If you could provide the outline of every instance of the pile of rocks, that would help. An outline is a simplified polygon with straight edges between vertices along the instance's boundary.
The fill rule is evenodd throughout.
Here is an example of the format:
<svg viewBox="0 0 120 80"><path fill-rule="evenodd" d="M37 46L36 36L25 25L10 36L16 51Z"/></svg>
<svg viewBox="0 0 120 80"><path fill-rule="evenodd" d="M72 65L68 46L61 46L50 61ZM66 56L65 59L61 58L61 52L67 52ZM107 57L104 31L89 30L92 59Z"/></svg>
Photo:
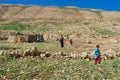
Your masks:
<svg viewBox="0 0 120 80"><path fill-rule="evenodd" d="M6 41L10 42L15 43L17 42L22 43L27 41L27 36L19 35L17 36L9 36L8 40Z"/></svg>
<svg viewBox="0 0 120 80"><path fill-rule="evenodd" d="M28 49L23 52L18 50L14 51L11 51L10 53L10 57L20 58L21 57L33 57L38 56L42 58L49 57L51 54L48 52L42 52L38 51L36 47L32 47L31 49Z"/></svg>
<svg viewBox="0 0 120 80"><path fill-rule="evenodd" d="M7 40L8 38L8 36L4 35L0 35L0 40Z"/></svg>
<svg viewBox="0 0 120 80"><path fill-rule="evenodd" d="M120 57L120 53L118 53L114 50L113 49L109 49L105 51L104 51L102 55L101 54L102 59L107 60L116 59L114 58L119 58Z"/></svg>
<svg viewBox="0 0 120 80"><path fill-rule="evenodd" d="M57 52L52 54L48 52L42 52L38 51L36 47L32 47L31 49L28 49L23 52L24 51L16 50L10 51L10 57L18 58L23 57L34 57L38 56L42 58L54 57L53 58L55 57L62 58L79 59L77 58L81 59L84 59L88 61L93 60L94 60L94 53L93 52L91 53L87 52L77 53L65 53L61 51ZM107 50L102 53L101 54L101 59L104 60L110 60L115 59L120 57L120 51L118 54L115 50L111 49L109 49ZM3 55L4 53L4 51L0 51L0 55Z"/></svg>
<svg viewBox="0 0 120 80"><path fill-rule="evenodd" d="M109 60L116 59L120 57L120 53L118 53L114 50L113 49L109 49L107 50L102 53L101 54L101 59L104 60ZM80 54L81 58L88 60L94 60L94 53L92 52L93 53L84 52Z"/></svg>

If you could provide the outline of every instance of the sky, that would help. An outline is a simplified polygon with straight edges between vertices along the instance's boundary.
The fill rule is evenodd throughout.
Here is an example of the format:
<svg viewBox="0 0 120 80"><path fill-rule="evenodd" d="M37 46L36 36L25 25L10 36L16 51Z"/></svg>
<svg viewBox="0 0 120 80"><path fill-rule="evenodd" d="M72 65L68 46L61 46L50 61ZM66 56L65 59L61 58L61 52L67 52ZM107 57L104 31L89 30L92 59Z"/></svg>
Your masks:
<svg viewBox="0 0 120 80"><path fill-rule="evenodd" d="M120 13L120 0L0 0L0 4L16 4L31 5L46 6L58 6L62 7L69 6L73 6L81 8L84 8L97 9L111 11L119 11Z"/></svg>

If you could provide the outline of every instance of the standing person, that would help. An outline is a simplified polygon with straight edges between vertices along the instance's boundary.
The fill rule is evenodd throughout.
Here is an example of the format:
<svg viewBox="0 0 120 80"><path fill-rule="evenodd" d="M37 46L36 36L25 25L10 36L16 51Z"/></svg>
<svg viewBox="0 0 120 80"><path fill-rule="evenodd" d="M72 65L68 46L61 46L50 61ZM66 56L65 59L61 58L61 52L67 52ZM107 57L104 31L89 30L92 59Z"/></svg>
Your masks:
<svg viewBox="0 0 120 80"><path fill-rule="evenodd" d="M69 39L69 35L67 33L66 38Z"/></svg>
<svg viewBox="0 0 120 80"><path fill-rule="evenodd" d="M37 42L40 42L40 34L36 34Z"/></svg>
<svg viewBox="0 0 120 80"><path fill-rule="evenodd" d="M64 38L62 34L60 38L60 43L62 49L64 46Z"/></svg>
<svg viewBox="0 0 120 80"><path fill-rule="evenodd" d="M72 47L73 42L72 38L70 38L69 41L69 42Z"/></svg>
<svg viewBox="0 0 120 80"><path fill-rule="evenodd" d="M96 49L95 47L94 52L95 64L94 62L95 66L97 63L100 64L100 54L99 45L96 45Z"/></svg>
<svg viewBox="0 0 120 80"><path fill-rule="evenodd" d="M52 39L53 37L53 35L51 34L49 34L49 39Z"/></svg>

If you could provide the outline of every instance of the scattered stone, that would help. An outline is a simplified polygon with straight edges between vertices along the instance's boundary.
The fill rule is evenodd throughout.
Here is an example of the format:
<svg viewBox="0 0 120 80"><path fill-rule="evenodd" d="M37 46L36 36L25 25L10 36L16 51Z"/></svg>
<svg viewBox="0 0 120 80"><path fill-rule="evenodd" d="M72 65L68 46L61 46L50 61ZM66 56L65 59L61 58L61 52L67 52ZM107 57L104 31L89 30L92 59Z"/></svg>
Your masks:
<svg viewBox="0 0 120 80"><path fill-rule="evenodd" d="M86 41L86 43L91 44L93 42L89 41Z"/></svg>
<svg viewBox="0 0 120 80"><path fill-rule="evenodd" d="M102 55L104 58L104 56L108 59L112 59L116 58L117 52L116 54L115 50L111 49L106 50L105 53L104 51Z"/></svg>
<svg viewBox="0 0 120 80"><path fill-rule="evenodd" d="M41 59L42 58L45 58L46 56L46 54L40 54Z"/></svg>
<svg viewBox="0 0 120 80"><path fill-rule="evenodd" d="M0 56L4 55L4 51L2 50L0 50Z"/></svg>

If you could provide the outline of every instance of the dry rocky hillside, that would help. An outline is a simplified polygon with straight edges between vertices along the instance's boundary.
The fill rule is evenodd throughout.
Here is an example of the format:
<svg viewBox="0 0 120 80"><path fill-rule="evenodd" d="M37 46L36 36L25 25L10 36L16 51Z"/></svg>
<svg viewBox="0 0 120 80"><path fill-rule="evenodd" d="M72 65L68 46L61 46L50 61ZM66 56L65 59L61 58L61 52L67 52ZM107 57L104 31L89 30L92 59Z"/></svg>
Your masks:
<svg viewBox="0 0 120 80"><path fill-rule="evenodd" d="M60 23L64 24L69 23L77 23L82 21L93 22L98 24L106 29L113 29L118 31L119 29L120 31L119 25L120 27L120 12L114 12L116 11L111 12L99 10L85 9L76 8L68 7L51 7L29 6L12 5L0 5L0 25L4 25L5 24L18 22L27 24L32 25L36 25L38 26L42 24L49 23Z"/></svg>
<svg viewBox="0 0 120 80"><path fill-rule="evenodd" d="M17 6L13 5L15 6L9 5L0 5L0 24L8 23L13 22L17 22L17 21L25 23L31 23L32 25L32 23L36 24L34 23L50 22L57 22L61 23L66 22L64 23L69 22L87 21L102 22L108 22L113 23L117 25L118 24L119 26L120 18L120 12L112 12L96 10L84 9L68 7L48 7L32 6Z"/></svg>
<svg viewBox="0 0 120 80"><path fill-rule="evenodd" d="M5 25L15 23L19 23L23 24L30 25L30 31L29 29L26 31L25 32L33 31L37 33L42 30L48 31L50 31L43 34L49 34L49 32L53 32L51 33L56 36L56 35L59 36L59 34L70 34L74 41L74 46L75 44L74 50L79 51L77 52L82 52L90 50L93 50L96 44L100 44L102 46L100 50L105 51L111 49L115 50L119 55L120 53L120 12L110 11L97 10L89 9L85 9L70 7L52 7L34 6L30 6L12 5L0 5L0 27L4 26ZM79 44L77 43L80 42Z"/></svg>

